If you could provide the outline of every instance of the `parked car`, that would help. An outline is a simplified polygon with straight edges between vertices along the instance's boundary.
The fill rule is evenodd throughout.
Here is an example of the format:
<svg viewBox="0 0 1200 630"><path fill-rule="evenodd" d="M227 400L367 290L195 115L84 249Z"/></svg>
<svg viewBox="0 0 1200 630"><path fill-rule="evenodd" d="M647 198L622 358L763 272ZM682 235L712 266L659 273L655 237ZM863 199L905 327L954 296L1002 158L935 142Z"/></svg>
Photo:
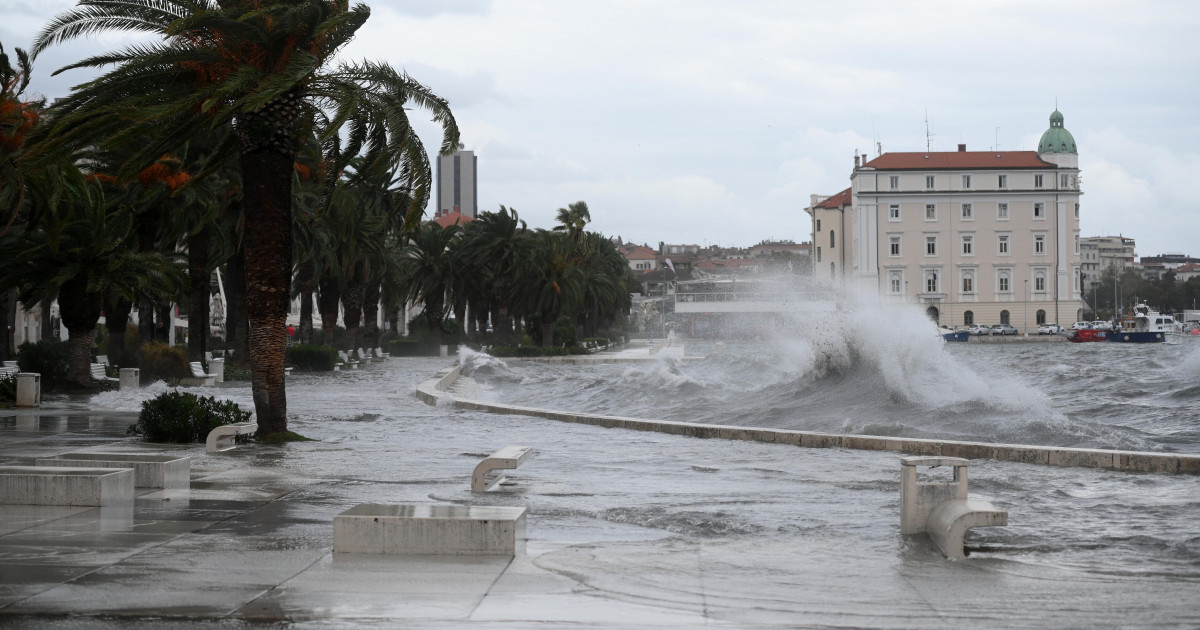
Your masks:
<svg viewBox="0 0 1200 630"><path fill-rule="evenodd" d="M1076 322L1072 324L1072 330L1087 330L1091 329L1091 324L1088 322Z"/></svg>
<svg viewBox="0 0 1200 630"><path fill-rule="evenodd" d="M980 324L972 324L968 329L969 334L973 336L986 336L991 334L991 327Z"/></svg>
<svg viewBox="0 0 1200 630"><path fill-rule="evenodd" d="M1050 335L1062 333L1062 327L1053 323L1045 323L1039 326L1038 331L1038 335Z"/></svg>
<svg viewBox="0 0 1200 630"><path fill-rule="evenodd" d="M1092 329L1099 330L1109 331L1113 330L1112 323L1108 321L1102 320L1097 320L1090 323Z"/></svg>
<svg viewBox="0 0 1200 630"><path fill-rule="evenodd" d="M1006 324L998 324L992 327L991 332L992 335L1017 335L1018 333L1016 328Z"/></svg>

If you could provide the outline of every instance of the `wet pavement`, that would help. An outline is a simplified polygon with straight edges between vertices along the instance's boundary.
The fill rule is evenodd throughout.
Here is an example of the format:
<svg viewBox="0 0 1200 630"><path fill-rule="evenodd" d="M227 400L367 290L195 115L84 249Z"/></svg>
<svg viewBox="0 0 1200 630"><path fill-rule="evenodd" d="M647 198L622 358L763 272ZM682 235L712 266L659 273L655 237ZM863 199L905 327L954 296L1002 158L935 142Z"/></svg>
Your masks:
<svg viewBox="0 0 1200 630"><path fill-rule="evenodd" d="M895 454L712 440L612 430L517 416L497 416L422 405L411 396L414 386L446 365L447 359L395 359L351 373L294 376L288 387L293 429L318 441L278 446L246 445L224 454L206 456L203 446L149 445L124 437L139 402L157 392L109 394L89 400L49 399L38 411L0 410L0 464L31 464L35 458L84 450L193 455L190 489L139 489L134 505L116 508L0 506L0 627L115 627L462 627L847 627L910 628L1013 627L1196 627L1200 622L1197 604L1200 482L1194 477L1051 469L1001 462L972 462L971 487L1010 512L1010 527L975 530L970 541L979 551L963 561L947 561L926 538L899 536L899 463ZM359 503L437 503L529 507L527 551L514 558L333 554L333 516ZM514 485L479 496L469 491L471 469L481 457L505 444L533 444L537 454L511 475ZM232 399L251 408L245 384L191 390Z"/></svg>

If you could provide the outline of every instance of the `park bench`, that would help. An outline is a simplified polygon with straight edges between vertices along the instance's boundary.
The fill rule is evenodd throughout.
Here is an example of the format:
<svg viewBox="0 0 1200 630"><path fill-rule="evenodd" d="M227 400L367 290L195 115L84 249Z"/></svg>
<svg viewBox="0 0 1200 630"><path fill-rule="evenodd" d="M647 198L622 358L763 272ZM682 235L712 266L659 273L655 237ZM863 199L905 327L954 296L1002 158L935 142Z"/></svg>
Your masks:
<svg viewBox="0 0 1200 630"><path fill-rule="evenodd" d="M400 554L405 555L513 556L524 551L526 539L526 507L443 505L421 503L395 505L359 504L335 516L333 523L334 553Z"/></svg>
<svg viewBox="0 0 1200 630"><path fill-rule="evenodd" d="M190 467L191 457L164 454L107 452L71 452L48 457L40 457L35 460L37 467L54 467L134 469L134 487L169 488L188 488L190 484Z"/></svg>
<svg viewBox="0 0 1200 630"><path fill-rule="evenodd" d="M100 363L90 363L90 371L91 375L94 380L119 383L121 379L113 377L108 377L106 373L105 365Z"/></svg>
<svg viewBox="0 0 1200 630"><path fill-rule="evenodd" d="M483 460L475 467L472 477L472 492L485 492L500 484L505 480L505 476L499 475L490 481L487 480L488 474L495 470L508 469L515 469L532 456L533 449L529 446L519 446L511 445L500 449Z"/></svg>
<svg viewBox="0 0 1200 630"><path fill-rule="evenodd" d="M969 498L967 488L967 459L954 457L907 457L901 459L901 533L907 535L926 533L947 558L956 559L966 557L964 542L967 530L976 527L1007 525L1007 511L1001 510L985 500ZM942 466L953 467L952 478L948 481L917 481L917 467L937 468Z"/></svg>
<svg viewBox="0 0 1200 630"><path fill-rule="evenodd" d="M131 505L134 500L135 474L132 468L61 467L15 466L0 466L0 504L25 505L96 506Z"/></svg>
<svg viewBox="0 0 1200 630"><path fill-rule="evenodd" d="M346 352L338 350L338 354L342 364L348 369L357 369L358 365L358 361L352 359L348 356Z"/></svg>
<svg viewBox="0 0 1200 630"><path fill-rule="evenodd" d="M209 433L206 439L206 453L211 454L232 450L236 445L236 438L240 435L249 435L257 432L258 426L255 422L246 422L218 426Z"/></svg>
<svg viewBox="0 0 1200 630"><path fill-rule="evenodd" d="M191 378L184 378L180 380L180 385L191 386L215 386L216 375L212 374L206 373L201 362L197 361L188 363L191 374Z"/></svg>

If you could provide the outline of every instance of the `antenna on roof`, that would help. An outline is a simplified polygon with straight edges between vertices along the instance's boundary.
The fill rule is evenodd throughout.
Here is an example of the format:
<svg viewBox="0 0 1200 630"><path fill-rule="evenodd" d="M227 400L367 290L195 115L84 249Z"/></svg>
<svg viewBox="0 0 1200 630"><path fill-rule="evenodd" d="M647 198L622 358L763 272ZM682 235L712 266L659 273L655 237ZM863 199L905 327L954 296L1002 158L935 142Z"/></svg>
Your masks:
<svg viewBox="0 0 1200 630"><path fill-rule="evenodd" d="M999 151L1000 149L1000 145L998 137L999 128L1001 127L997 126L995 128L995 145L994 149L995 151Z"/></svg>
<svg viewBox="0 0 1200 630"><path fill-rule="evenodd" d="M877 157L882 155L882 147L881 142L877 141L876 143L877 153Z"/></svg>
<svg viewBox="0 0 1200 630"><path fill-rule="evenodd" d="M926 107L925 114L925 130L927 149L928 153L931 149L931 140L933 135L930 131L929 121L928 116L928 111Z"/></svg>

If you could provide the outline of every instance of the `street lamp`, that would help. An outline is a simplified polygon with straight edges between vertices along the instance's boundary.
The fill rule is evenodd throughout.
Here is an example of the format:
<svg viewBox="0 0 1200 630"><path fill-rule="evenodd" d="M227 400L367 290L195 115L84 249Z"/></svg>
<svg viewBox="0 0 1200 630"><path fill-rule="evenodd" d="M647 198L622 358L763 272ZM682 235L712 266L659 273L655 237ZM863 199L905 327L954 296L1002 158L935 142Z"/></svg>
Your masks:
<svg viewBox="0 0 1200 630"><path fill-rule="evenodd" d="M1023 329L1025 330L1025 334L1027 334L1027 322L1028 300L1029 296L1028 289L1028 279L1024 279L1025 291L1024 309L1023 320Z"/></svg>

